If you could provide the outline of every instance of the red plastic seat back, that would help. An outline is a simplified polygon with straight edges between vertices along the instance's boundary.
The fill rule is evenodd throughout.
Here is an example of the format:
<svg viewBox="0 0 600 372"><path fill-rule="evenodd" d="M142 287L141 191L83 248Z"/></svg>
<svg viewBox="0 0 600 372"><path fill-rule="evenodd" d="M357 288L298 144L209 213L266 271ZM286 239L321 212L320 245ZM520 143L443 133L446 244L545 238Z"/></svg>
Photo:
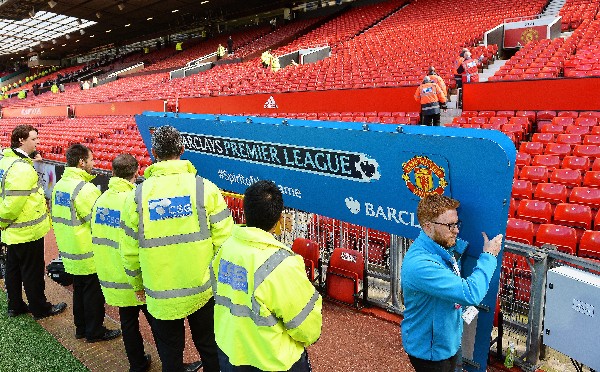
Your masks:
<svg viewBox="0 0 600 372"><path fill-rule="evenodd" d="M591 229L592 223L592 212L589 206L579 204L559 203L556 207L553 219L555 224L586 229Z"/></svg>
<svg viewBox="0 0 600 372"><path fill-rule="evenodd" d="M551 244L556 246L558 250L575 255L577 248L577 234L575 228L554 224L542 224L537 231L535 245L539 247L545 244Z"/></svg>
<svg viewBox="0 0 600 372"><path fill-rule="evenodd" d="M508 219L506 234L506 239L526 244L533 245L534 239L534 225L532 222L525 220L513 218Z"/></svg>

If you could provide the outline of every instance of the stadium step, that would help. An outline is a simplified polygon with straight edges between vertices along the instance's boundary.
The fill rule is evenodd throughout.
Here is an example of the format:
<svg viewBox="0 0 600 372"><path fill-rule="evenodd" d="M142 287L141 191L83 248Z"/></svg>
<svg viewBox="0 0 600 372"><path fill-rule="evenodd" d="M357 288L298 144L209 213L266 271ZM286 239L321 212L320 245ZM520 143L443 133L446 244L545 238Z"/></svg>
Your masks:
<svg viewBox="0 0 600 372"><path fill-rule="evenodd" d="M503 66L509 61L507 60L501 60L497 59L491 64L481 73L479 75L479 81L482 82L486 82L490 76L492 76Z"/></svg>

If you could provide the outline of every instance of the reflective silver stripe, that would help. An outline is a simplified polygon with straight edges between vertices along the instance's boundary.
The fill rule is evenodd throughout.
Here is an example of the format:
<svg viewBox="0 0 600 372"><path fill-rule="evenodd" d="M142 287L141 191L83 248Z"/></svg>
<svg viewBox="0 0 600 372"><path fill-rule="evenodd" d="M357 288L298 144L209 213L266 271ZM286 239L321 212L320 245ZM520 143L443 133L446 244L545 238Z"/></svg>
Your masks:
<svg viewBox="0 0 600 372"><path fill-rule="evenodd" d="M252 309L256 314L260 313L260 305L253 295L258 287L275 268L288 257L292 254L283 249L279 249L269 257L256 271L254 275L254 289L252 299Z"/></svg>
<svg viewBox="0 0 600 372"><path fill-rule="evenodd" d="M107 246L118 249L119 247L119 242L106 238L94 237L92 237L92 243L98 245L102 245Z"/></svg>
<svg viewBox="0 0 600 372"><path fill-rule="evenodd" d="M19 158L12 162L6 170L3 175L1 182L1 196L3 199L6 195L5 185L7 174L8 176L9 171L12 167L14 165L19 162L24 163L30 165L26 161ZM38 183L39 181L39 176L38 178Z"/></svg>
<svg viewBox="0 0 600 372"><path fill-rule="evenodd" d="M114 289L133 289L133 288L130 284L126 283L122 283L110 282L101 280L99 281L102 287Z"/></svg>
<svg viewBox="0 0 600 372"><path fill-rule="evenodd" d="M210 281L208 281L200 287L191 288L177 289L166 290L160 291L156 291L145 288L145 293L149 296L156 299L168 299L184 297L198 294L203 292L209 289L211 285Z"/></svg>
<svg viewBox="0 0 600 372"><path fill-rule="evenodd" d="M208 239L211 237L209 228L207 220L207 214L204 202L204 181L202 177L198 176L196 178L196 200L197 212L199 223L201 237L200 240Z"/></svg>
<svg viewBox="0 0 600 372"><path fill-rule="evenodd" d="M38 186L35 187L29 190L6 190L4 194L6 196L28 196L34 194L39 190Z"/></svg>
<svg viewBox="0 0 600 372"><path fill-rule="evenodd" d="M211 215L209 218L211 224L216 224L222 221L231 216L231 214L228 208L225 208L224 210L214 215Z"/></svg>
<svg viewBox="0 0 600 372"><path fill-rule="evenodd" d="M135 277L141 274L141 269L133 270L129 270L125 268L125 271L128 276Z"/></svg>
<svg viewBox="0 0 600 372"><path fill-rule="evenodd" d="M61 252L61 254L60 255L65 258L73 260L82 260L86 259L91 258L94 256L93 252L89 252L82 254L77 254Z"/></svg>
<svg viewBox="0 0 600 372"><path fill-rule="evenodd" d="M20 228L33 226L43 221L47 218L47 212L44 213L44 214L34 220L28 221L26 222L14 223L8 226L11 228Z"/></svg>
<svg viewBox="0 0 600 372"><path fill-rule="evenodd" d="M86 222L90 222L92 218L92 213L91 213L86 216L81 219Z"/></svg>
<svg viewBox="0 0 600 372"><path fill-rule="evenodd" d="M124 221L122 219L120 222L120 228L124 231L126 235L132 238L137 240L137 234L133 229L126 225Z"/></svg>
<svg viewBox="0 0 600 372"><path fill-rule="evenodd" d="M203 240L200 232L193 232L195 233L185 234L147 239L140 241L139 246L141 248L153 248L176 244L197 242Z"/></svg>
<svg viewBox="0 0 600 372"><path fill-rule="evenodd" d="M15 221L14 219L12 220L1 218L0 217L0 222L9 224L13 222L14 221Z"/></svg>
<svg viewBox="0 0 600 372"><path fill-rule="evenodd" d="M69 206L71 213L71 220L73 223L76 221L80 221L83 222L79 224L82 224L86 222L78 218L75 206L75 200L78 194L84 186L86 182L82 181L75 187L71 196L70 202L70 206ZM73 224L72 226L76 226L78 225Z"/></svg>
<svg viewBox="0 0 600 372"><path fill-rule="evenodd" d="M292 329L300 326L312 311L319 297L319 293L315 290L311 298L299 314L291 320L285 324L285 329Z"/></svg>
<svg viewBox="0 0 600 372"><path fill-rule="evenodd" d="M142 196L142 191L143 183L136 187L134 199L137 205L137 210L139 218L137 239L139 243L139 248L152 248L165 246L175 244L198 242L210 238L210 231L208 225L205 206L204 205L204 183L202 177L196 177L196 207L200 231L187 234L176 235L146 239L144 232L144 224ZM127 230L126 233L133 238L137 238L135 234L131 229L131 236Z"/></svg>
<svg viewBox="0 0 600 372"><path fill-rule="evenodd" d="M226 307L230 310L231 314L238 317L246 317L252 319L257 326L271 327L277 324L278 320L275 316L271 315L264 317L259 315L255 313L249 308L247 306L235 304L227 297L217 295L214 296L216 304Z"/></svg>
<svg viewBox="0 0 600 372"><path fill-rule="evenodd" d="M260 313L255 313L248 306L235 304L228 297L217 295L217 281L214 273L212 261L209 267L213 293L213 297L215 298L215 303L228 308L232 315L240 317L247 317L253 320L256 325L269 327L277 324L278 320L275 316L271 315L265 317L260 315ZM256 301L253 295L252 302Z"/></svg>
<svg viewBox="0 0 600 372"><path fill-rule="evenodd" d="M79 220L72 221L72 220L65 218L62 217L52 216L52 219L53 223L60 223L71 227L83 225L81 224L85 223Z"/></svg>

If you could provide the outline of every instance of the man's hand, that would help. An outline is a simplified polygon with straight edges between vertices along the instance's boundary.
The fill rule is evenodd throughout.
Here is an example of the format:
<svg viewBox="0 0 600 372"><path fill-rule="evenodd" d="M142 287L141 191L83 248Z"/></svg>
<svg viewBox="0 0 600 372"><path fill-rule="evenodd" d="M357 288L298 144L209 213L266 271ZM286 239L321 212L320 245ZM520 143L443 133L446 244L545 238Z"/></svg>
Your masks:
<svg viewBox="0 0 600 372"><path fill-rule="evenodd" d="M502 244L503 235L499 234L496 236L491 240L489 240L487 235L484 231L482 233L484 240L483 252L493 254L491 255L497 256L500 251Z"/></svg>
<svg viewBox="0 0 600 372"><path fill-rule="evenodd" d="M142 302L146 303L145 292L144 290L138 290L140 291L135 291L136 296L138 300L138 301Z"/></svg>

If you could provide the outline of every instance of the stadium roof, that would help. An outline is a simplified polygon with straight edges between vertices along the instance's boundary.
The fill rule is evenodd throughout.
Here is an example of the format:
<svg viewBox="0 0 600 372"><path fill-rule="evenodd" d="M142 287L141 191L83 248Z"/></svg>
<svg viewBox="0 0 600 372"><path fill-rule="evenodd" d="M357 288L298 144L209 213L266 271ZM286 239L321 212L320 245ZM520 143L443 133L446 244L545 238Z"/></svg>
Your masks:
<svg viewBox="0 0 600 372"><path fill-rule="evenodd" d="M151 0L0 0L0 61L23 57L32 51L42 53L44 59L58 59L77 54L84 53L101 46L122 45L153 37L164 36L197 27L208 26L281 8L292 6L292 1L286 0Z"/></svg>

